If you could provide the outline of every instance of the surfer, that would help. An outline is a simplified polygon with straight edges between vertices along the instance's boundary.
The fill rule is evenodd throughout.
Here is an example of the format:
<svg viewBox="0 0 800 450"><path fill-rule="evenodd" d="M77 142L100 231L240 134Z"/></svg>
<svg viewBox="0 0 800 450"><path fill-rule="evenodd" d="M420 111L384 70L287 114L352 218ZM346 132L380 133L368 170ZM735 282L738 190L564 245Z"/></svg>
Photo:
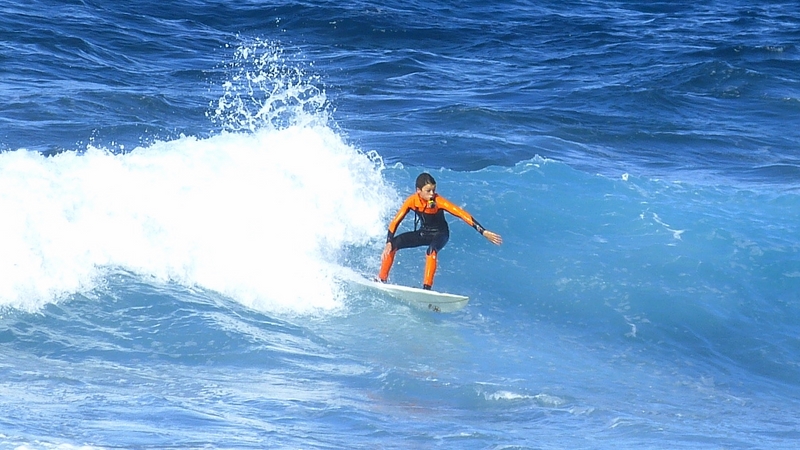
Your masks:
<svg viewBox="0 0 800 450"><path fill-rule="evenodd" d="M377 281L386 282L397 250L428 245L423 282L423 289L430 290L433 283L434 275L437 268L437 255L449 240L449 228L444 216L445 210L461 219L494 244L499 245L503 242L501 236L484 228L467 212L436 193L436 180L428 173L421 173L416 180L416 193L409 196L389 224L388 229L387 241L381 256L382 262ZM394 236L398 226L411 210L415 213L415 230Z"/></svg>

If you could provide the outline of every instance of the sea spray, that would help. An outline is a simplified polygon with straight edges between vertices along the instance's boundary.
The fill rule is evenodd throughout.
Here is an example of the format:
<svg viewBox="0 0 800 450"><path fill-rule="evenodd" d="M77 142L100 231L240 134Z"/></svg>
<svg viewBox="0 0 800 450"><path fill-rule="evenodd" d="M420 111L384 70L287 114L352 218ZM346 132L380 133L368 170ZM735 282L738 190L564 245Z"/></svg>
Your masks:
<svg viewBox="0 0 800 450"><path fill-rule="evenodd" d="M211 104L207 116L225 130L254 132L259 129L268 128L279 129L291 126L318 125L329 125L330 119L329 111L331 107L318 75L308 74L300 62L288 60L284 55L284 50L278 43L259 39L254 39L236 47L230 61L222 65L228 77L221 85L222 96Z"/></svg>
<svg viewBox="0 0 800 450"><path fill-rule="evenodd" d="M351 147L328 124L324 93L305 81L303 72L277 60L280 50L272 44L266 46L272 53L259 52L265 44L257 42L254 47L236 49L236 68L212 117L227 129L209 138L185 137L119 153L91 146L79 152L66 152L50 157L22 150L0 154L0 205L7 215L1 234L0 305L32 310L78 292L95 289L109 269L121 269L163 281L171 281L217 291L259 309L305 312L336 307L342 303L335 277L342 248L372 244L382 233L389 202L395 195L382 179L380 156Z"/></svg>

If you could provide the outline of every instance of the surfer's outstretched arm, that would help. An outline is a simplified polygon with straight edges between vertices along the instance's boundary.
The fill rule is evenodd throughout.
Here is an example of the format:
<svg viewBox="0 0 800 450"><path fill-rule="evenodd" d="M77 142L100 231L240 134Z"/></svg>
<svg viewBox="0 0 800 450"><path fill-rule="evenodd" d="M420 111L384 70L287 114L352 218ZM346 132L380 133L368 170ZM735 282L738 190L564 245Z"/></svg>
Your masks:
<svg viewBox="0 0 800 450"><path fill-rule="evenodd" d="M498 234L493 232L486 229L479 223L475 219L470 216L472 221L472 225L477 231L491 242L496 245L501 245L503 241L502 242L502 237Z"/></svg>
<svg viewBox="0 0 800 450"><path fill-rule="evenodd" d="M437 200L439 207L458 217L472 227L491 242L496 245L502 244L502 237L498 234L486 229L465 210L462 208L455 205L448 200L438 195Z"/></svg>

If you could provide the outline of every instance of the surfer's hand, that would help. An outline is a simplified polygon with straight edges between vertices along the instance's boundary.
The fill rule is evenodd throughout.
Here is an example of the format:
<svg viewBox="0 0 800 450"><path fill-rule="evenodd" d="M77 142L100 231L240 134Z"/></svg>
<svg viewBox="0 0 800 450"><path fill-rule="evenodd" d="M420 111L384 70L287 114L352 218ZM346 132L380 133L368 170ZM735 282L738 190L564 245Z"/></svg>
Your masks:
<svg viewBox="0 0 800 450"><path fill-rule="evenodd" d="M500 235L495 233L488 230L484 230L483 235L485 237L491 242L496 245L500 245L503 241L501 236Z"/></svg>
<svg viewBox="0 0 800 450"><path fill-rule="evenodd" d="M391 243L387 242L381 255L381 261L382 261L388 256L391 251L392 248Z"/></svg>

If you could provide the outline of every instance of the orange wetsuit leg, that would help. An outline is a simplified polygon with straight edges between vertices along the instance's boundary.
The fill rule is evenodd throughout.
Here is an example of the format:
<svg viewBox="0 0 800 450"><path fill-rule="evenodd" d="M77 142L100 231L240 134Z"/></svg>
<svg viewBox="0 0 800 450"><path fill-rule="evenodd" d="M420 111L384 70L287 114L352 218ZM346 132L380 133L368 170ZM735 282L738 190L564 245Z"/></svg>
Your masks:
<svg viewBox="0 0 800 450"><path fill-rule="evenodd" d="M383 282L387 281L395 256L397 250L392 250L383 260L381 266L378 276L379 280Z"/></svg>
<svg viewBox="0 0 800 450"><path fill-rule="evenodd" d="M426 257L426 261L423 282L423 289L431 289L433 282L434 277L437 267L437 251L431 251Z"/></svg>

